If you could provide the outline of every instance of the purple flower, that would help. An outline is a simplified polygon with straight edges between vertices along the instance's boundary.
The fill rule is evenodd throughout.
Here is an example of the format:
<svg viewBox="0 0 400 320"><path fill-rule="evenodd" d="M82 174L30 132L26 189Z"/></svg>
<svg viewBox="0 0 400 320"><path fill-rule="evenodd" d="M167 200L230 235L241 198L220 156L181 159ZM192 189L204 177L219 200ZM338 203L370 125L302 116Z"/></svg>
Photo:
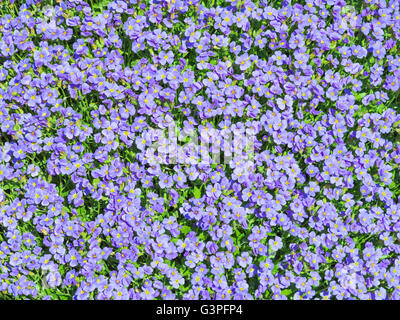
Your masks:
<svg viewBox="0 0 400 320"><path fill-rule="evenodd" d="M62 281L60 273L57 271L50 271L45 277L44 281L48 287L53 288L60 286Z"/></svg>
<svg viewBox="0 0 400 320"><path fill-rule="evenodd" d="M68 197L69 204L70 203L74 203L72 204L76 207L82 206L84 202L82 198L83 194L82 191L78 190L75 190L71 191Z"/></svg>

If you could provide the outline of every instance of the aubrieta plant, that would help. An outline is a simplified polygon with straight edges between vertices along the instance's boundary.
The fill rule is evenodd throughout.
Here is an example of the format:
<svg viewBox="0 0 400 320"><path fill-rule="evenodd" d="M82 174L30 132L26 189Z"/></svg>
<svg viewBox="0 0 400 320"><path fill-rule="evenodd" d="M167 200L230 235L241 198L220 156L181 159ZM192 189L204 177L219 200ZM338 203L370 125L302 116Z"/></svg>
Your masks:
<svg viewBox="0 0 400 320"><path fill-rule="evenodd" d="M0 299L400 299L400 113L400 13L398 0L246 0L224 1L220 0L10 1L0 3ZM164 134L173 123L178 139ZM242 137L253 136L252 152ZM191 135L197 135L199 144L192 141Z"/></svg>

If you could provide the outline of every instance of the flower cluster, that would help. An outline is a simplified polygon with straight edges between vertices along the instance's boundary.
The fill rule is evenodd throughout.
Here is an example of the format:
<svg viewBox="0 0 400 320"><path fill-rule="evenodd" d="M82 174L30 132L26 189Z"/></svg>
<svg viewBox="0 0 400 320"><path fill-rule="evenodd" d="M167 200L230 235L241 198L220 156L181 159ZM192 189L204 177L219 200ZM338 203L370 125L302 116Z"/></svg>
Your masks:
<svg viewBox="0 0 400 320"><path fill-rule="evenodd" d="M172 0L56 1L54 8L46 6L47 1L31 0L0 3L0 298L41 299L400 299L400 97L400 4L398 0L281 0ZM172 124L179 139L163 134ZM190 140L196 134L201 143ZM252 137L251 147L244 137Z"/></svg>

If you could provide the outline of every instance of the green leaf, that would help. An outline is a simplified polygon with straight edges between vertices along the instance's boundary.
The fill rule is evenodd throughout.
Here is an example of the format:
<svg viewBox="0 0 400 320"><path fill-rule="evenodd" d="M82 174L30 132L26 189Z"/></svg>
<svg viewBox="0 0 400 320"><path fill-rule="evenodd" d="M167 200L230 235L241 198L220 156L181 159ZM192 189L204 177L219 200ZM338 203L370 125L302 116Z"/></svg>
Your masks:
<svg viewBox="0 0 400 320"><path fill-rule="evenodd" d="M93 186L96 187L97 187L97 186L100 181L97 177L96 179L93 180Z"/></svg>
<svg viewBox="0 0 400 320"><path fill-rule="evenodd" d="M192 229L188 226L184 226L181 228L181 232L186 236L191 230Z"/></svg>
<svg viewBox="0 0 400 320"><path fill-rule="evenodd" d="M194 189L194 195L196 199L201 198L201 186L200 188L196 187Z"/></svg>
<svg viewBox="0 0 400 320"><path fill-rule="evenodd" d="M287 296L291 294L292 291L290 289L286 289L282 291L282 294Z"/></svg>

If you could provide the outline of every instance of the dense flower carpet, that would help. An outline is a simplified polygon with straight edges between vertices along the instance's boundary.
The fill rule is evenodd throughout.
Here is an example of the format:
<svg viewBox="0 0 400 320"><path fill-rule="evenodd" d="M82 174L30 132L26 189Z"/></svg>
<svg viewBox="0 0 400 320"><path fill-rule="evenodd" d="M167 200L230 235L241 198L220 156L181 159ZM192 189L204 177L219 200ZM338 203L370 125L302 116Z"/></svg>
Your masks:
<svg viewBox="0 0 400 320"><path fill-rule="evenodd" d="M0 299L235 299L400 299L400 87L400 2L396 0L249 0L77 1L1 1L0 6Z"/></svg>

